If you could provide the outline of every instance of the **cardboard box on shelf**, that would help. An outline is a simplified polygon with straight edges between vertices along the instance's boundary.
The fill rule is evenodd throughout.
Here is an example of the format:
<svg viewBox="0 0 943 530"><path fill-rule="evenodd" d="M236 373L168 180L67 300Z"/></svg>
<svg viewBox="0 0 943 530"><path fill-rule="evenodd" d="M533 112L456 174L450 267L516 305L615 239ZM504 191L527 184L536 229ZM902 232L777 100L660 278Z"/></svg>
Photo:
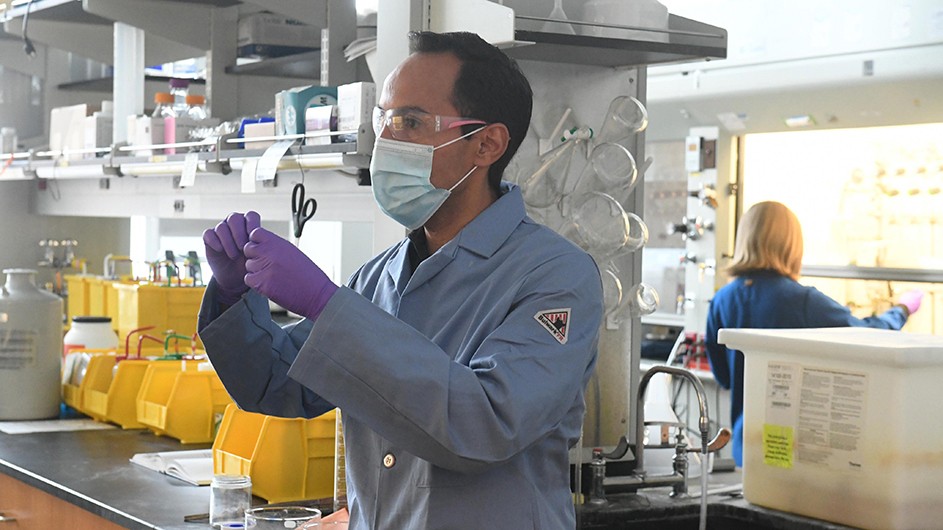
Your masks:
<svg viewBox="0 0 943 530"><path fill-rule="evenodd" d="M278 135L289 134L301 134L305 132L305 120L307 108L315 106L328 105L335 105L337 101L337 88L324 86L301 86L281 91L276 94L276 103L275 130Z"/></svg>
<svg viewBox="0 0 943 530"><path fill-rule="evenodd" d="M239 57L277 57L319 49L321 40L321 27L309 25L297 20L266 12L245 15L239 18L237 29L237 52Z"/></svg>
<svg viewBox="0 0 943 530"><path fill-rule="evenodd" d="M113 134L113 119L111 115L107 115L97 112L90 116L85 116L84 147L88 149L107 147L112 144ZM86 153L84 158L94 158L100 155L99 153Z"/></svg>
<svg viewBox="0 0 943 530"><path fill-rule="evenodd" d="M246 149L266 149L274 143L274 141L268 140L252 142L247 140L257 137L265 137L274 136L275 126L275 122L264 122L260 123L247 123L244 127L244 138L247 139L245 146Z"/></svg>
<svg viewBox="0 0 943 530"><path fill-rule="evenodd" d="M128 118L128 141L131 146L144 146L164 143L164 119L147 116L142 116L130 115ZM158 154L164 154L164 149L159 149L144 148L133 151L134 156L150 156Z"/></svg>
<svg viewBox="0 0 943 530"><path fill-rule="evenodd" d="M96 106L85 104L53 108L50 114L49 139L50 150L55 151L81 150L85 148L85 131L86 125L85 118L100 109ZM74 160L83 158L83 153L69 153L63 158Z"/></svg>
<svg viewBox="0 0 943 530"><path fill-rule="evenodd" d="M323 106L317 106L306 109L305 116L305 132L333 131L337 131L337 107L334 105L325 105ZM333 143L333 137L329 135L321 136L305 137L305 145L325 145Z"/></svg>
<svg viewBox="0 0 943 530"><path fill-rule="evenodd" d="M352 130L357 130L362 123L369 123L372 118L373 109L376 105L376 84L369 82L358 82L337 86L338 113L337 126L337 131ZM339 137L339 141L356 141L357 135L343 135Z"/></svg>

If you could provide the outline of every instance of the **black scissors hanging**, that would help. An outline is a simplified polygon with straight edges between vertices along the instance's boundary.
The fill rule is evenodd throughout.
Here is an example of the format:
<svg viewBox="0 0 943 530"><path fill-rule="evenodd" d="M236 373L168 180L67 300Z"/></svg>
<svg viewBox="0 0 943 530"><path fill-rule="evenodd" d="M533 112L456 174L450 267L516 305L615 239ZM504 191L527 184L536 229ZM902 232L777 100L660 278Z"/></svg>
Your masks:
<svg viewBox="0 0 943 530"><path fill-rule="evenodd" d="M317 209L317 201L313 198L305 199L305 187L303 183L299 183L294 186L292 194L292 214L294 234L296 238L300 238L302 234L304 226L313 216Z"/></svg>

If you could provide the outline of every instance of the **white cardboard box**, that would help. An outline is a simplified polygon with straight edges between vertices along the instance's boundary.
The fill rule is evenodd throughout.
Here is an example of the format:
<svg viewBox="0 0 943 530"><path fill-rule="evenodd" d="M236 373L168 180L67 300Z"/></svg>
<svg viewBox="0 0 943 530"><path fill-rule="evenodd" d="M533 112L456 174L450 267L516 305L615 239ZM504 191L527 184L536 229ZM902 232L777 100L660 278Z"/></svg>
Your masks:
<svg viewBox="0 0 943 530"><path fill-rule="evenodd" d="M111 115L105 115L97 112L90 116L85 116L84 147L88 149L107 147L112 144L113 132L113 119ZM93 153L86 153L84 158L95 158L99 154Z"/></svg>
<svg viewBox="0 0 943 530"><path fill-rule="evenodd" d="M142 116L128 115L128 136L129 145L134 146L139 146L159 144L164 143L164 119L147 116ZM164 154L164 149L148 149L138 149L133 152L135 156L150 156L158 154Z"/></svg>
<svg viewBox="0 0 943 530"><path fill-rule="evenodd" d="M337 86L338 121L337 126L337 131L352 130L357 130L362 123L370 123L372 119L372 113L376 103L376 85L371 82L359 82ZM341 135L341 141L356 141L356 134L352 137Z"/></svg>
<svg viewBox="0 0 943 530"><path fill-rule="evenodd" d="M82 150L85 146L85 119L93 110L86 104L80 104L71 106L53 108L50 113L49 142L50 150L55 151ZM71 160L84 158L82 153L70 153L64 157Z"/></svg>
<svg viewBox="0 0 943 530"><path fill-rule="evenodd" d="M718 341L745 354L743 490L747 501L759 505L862 528L903 529L939 528L943 503L943 418L943 337L866 328L830 328L778 330L721 329Z"/></svg>

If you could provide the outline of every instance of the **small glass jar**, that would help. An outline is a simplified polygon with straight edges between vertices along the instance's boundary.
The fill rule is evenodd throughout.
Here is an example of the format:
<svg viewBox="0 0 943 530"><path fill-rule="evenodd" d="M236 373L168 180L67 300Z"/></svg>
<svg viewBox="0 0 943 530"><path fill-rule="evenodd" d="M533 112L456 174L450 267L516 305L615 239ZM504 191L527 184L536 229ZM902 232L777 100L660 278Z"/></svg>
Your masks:
<svg viewBox="0 0 943 530"><path fill-rule="evenodd" d="M242 475L215 475L211 483L209 518L210 524L215 527L226 528L231 528L236 524L242 525L245 521L245 511L251 507L251 477Z"/></svg>

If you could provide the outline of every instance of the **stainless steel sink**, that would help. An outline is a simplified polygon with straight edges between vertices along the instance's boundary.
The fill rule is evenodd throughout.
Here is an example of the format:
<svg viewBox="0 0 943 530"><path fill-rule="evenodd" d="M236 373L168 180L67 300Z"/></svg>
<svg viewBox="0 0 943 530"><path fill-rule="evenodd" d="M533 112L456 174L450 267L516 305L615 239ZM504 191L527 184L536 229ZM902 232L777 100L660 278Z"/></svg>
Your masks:
<svg viewBox="0 0 943 530"><path fill-rule="evenodd" d="M830 530L849 529L844 526L754 506L741 500L709 503L707 513L707 530ZM581 530L697 530L699 526L698 506L694 505L664 506L649 504L632 509L609 512L605 509L583 514Z"/></svg>

